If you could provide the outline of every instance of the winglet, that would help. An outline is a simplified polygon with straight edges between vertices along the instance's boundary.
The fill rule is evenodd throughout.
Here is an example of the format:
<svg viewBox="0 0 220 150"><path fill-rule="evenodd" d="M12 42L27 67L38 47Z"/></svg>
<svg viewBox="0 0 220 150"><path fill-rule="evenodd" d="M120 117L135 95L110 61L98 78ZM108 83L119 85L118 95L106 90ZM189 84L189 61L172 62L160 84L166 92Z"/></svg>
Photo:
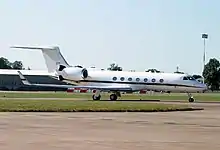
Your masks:
<svg viewBox="0 0 220 150"><path fill-rule="evenodd" d="M27 85L31 85L31 84L23 75L20 71L17 71L21 80L23 84Z"/></svg>

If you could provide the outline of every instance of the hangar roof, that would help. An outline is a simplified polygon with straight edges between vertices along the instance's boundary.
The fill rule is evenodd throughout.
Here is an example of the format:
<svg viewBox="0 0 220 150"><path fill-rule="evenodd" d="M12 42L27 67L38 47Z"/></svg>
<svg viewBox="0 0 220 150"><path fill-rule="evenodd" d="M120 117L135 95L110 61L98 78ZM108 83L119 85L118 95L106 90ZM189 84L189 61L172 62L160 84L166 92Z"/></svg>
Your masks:
<svg viewBox="0 0 220 150"><path fill-rule="evenodd" d="M44 70L19 70L24 75L56 75L53 73L49 73L48 71ZM18 75L18 71L17 73L18 70L9 69L0 69L0 75L4 75L2 74L7 75Z"/></svg>

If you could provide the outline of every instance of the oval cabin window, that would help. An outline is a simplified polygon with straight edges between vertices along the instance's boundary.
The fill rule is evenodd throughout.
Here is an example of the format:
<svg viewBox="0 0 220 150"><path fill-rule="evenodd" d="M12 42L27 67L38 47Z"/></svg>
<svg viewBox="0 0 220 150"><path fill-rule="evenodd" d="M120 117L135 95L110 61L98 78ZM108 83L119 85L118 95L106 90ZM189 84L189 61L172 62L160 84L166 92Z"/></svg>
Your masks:
<svg viewBox="0 0 220 150"><path fill-rule="evenodd" d="M162 83L165 81L162 79L158 80Z"/></svg>
<svg viewBox="0 0 220 150"><path fill-rule="evenodd" d="M152 78L152 82L155 82L157 80L153 79Z"/></svg>
<svg viewBox="0 0 220 150"><path fill-rule="evenodd" d="M147 82L149 80L146 78L145 77L144 82Z"/></svg>
<svg viewBox="0 0 220 150"><path fill-rule="evenodd" d="M132 78L128 78L128 81L132 81Z"/></svg>
<svg viewBox="0 0 220 150"><path fill-rule="evenodd" d="M121 81L125 81L123 80L126 78L122 77L120 79Z"/></svg>
<svg viewBox="0 0 220 150"><path fill-rule="evenodd" d="M136 81L139 82L140 80L140 78L136 78Z"/></svg>
<svg viewBox="0 0 220 150"><path fill-rule="evenodd" d="M117 81L117 77L113 77L114 82L116 79Z"/></svg>

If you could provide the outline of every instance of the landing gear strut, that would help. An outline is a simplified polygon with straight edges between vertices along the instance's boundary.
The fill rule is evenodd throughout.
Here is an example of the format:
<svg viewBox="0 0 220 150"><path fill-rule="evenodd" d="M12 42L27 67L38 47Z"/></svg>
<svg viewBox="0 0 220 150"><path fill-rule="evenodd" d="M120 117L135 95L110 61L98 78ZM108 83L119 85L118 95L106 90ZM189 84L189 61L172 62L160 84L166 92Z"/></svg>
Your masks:
<svg viewBox="0 0 220 150"><path fill-rule="evenodd" d="M189 98L188 101L190 102L194 102L195 100L193 97L191 93L187 93Z"/></svg>

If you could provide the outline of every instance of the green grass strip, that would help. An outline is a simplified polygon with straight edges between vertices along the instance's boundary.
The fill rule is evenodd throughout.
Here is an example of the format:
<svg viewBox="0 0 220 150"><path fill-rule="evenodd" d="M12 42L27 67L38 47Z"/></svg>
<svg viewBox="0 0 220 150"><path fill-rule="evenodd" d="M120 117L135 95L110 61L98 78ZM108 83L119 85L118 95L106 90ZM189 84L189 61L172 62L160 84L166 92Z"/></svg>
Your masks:
<svg viewBox="0 0 220 150"><path fill-rule="evenodd" d="M78 99L91 100L92 98L92 93L73 93L59 92L42 93L38 92L32 93L25 92L27 93L11 92L0 92L0 98L69 98ZM156 93L152 95L146 94L122 94L122 97L118 99L123 100L141 100L139 99L146 100L179 100L188 101L188 97L186 93L174 93L168 94L164 93L162 94ZM199 101L220 101L220 94L218 93L194 93L193 95L196 100ZM103 93L102 94L102 100L109 100L109 94Z"/></svg>
<svg viewBox="0 0 220 150"><path fill-rule="evenodd" d="M142 102L133 102L111 101L91 101L77 100L73 101L67 100L16 100L7 99L3 100L0 100L0 112L157 112L178 111L183 111L198 110L202 110L193 108L183 105L178 105L158 104Z"/></svg>

